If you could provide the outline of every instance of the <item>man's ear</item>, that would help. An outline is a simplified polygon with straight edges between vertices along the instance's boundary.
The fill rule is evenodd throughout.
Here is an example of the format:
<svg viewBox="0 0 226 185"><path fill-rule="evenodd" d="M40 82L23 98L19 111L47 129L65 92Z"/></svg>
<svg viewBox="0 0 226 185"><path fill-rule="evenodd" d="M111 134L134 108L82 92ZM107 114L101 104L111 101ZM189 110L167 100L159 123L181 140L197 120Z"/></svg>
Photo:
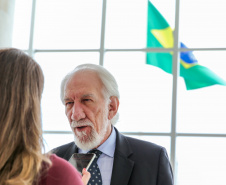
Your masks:
<svg viewBox="0 0 226 185"><path fill-rule="evenodd" d="M119 101L117 97L115 96L111 96L110 99L111 101L108 106L109 111L108 115L108 119L111 120L116 114L118 110L119 105Z"/></svg>

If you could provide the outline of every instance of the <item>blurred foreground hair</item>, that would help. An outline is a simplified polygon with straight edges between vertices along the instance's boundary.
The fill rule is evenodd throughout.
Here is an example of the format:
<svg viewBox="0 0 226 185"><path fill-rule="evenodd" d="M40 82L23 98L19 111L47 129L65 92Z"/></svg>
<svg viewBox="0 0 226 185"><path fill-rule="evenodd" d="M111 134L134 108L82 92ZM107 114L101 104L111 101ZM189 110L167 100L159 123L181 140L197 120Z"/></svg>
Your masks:
<svg viewBox="0 0 226 185"><path fill-rule="evenodd" d="M20 50L12 48L0 50L0 185L30 185L38 183L43 162L50 165L51 163L47 155L42 154L43 141L41 123L41 114L40 105L44 82L44 78L43 73L39 65L29 56Z"/></svg>

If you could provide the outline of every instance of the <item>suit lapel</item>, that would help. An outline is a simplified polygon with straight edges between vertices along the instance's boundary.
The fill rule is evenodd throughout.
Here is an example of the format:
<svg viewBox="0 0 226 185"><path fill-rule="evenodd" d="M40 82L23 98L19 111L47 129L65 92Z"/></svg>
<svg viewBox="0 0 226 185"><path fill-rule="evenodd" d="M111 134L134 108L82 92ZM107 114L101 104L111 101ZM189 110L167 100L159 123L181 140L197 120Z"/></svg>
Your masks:
<svg viewBox="0 0 226 185"><path fill-rule="evenodd" d="M114 157L113 171L112 172L111 185L116 185L120 184L127 185L129 181L131 174L133 170L134 162L128 158L131 154L132 156L132 151L128 142L125 136L124 136L117 131L117 129L115 129L116 131L116 147Z"/></svg>
<svg viewBox="0 0 226 185"><path fill-rule="evenodd" d="M68 161L71 157L72 155L73 154L78 152L78 149L74 142L73 142L71 146L67 149L63 157L65 159Z"/></svg>

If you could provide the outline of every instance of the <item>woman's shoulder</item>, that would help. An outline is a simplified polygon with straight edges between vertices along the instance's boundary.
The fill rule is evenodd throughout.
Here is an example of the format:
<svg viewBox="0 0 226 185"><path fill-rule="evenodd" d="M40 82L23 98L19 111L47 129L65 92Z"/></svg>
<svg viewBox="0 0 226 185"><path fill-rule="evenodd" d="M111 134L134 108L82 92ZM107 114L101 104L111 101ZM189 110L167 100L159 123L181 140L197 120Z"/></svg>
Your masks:
<svg viewBox="0 0 226 185"><path fill-rule="evenodd" d="M52 161L52 165L49 170L55 171L53 172L56 173L63 173L61 172L65 173L68 172L68 174L74 174L74 173L81 178L81 176L79 172L67 161L65 159L61 158L54 154L53 154L51 155L50 156L50 160Z"/></svg>
<svg viewBox="0 0 226 185"><path fill-rule="evenodd" d="M52 154L51 156L50 154L50 159L52 162L52 164L48 171L46 175L46 185L52 185L50 184L59 185L63 185L61 184L68 185L82 185L81 176L79 172L67 161L59 157L54 154Z"/></svg>

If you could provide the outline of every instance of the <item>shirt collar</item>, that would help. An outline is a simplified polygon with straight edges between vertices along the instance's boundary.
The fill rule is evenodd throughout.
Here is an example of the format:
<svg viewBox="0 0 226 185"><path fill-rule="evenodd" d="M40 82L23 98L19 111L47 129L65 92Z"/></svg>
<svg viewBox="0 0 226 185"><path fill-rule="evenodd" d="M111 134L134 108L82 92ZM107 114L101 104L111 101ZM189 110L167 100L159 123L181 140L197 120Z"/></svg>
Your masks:
<svg viewBox="0 0 226 185"><path fill-rule="evenodd" d="M114 127L112 127L112 131L110 136L109 137L103 144L98 147L98 151L99 150L103 153L111 157L115 156L114 155L115 148L116 144L116 133Z"/></svg>
<svg viewBox="0 0 226 185"><path fill-rule="evenodd" d="M112 131L108 139L101 145L96 149L100 150L103 153L111 157L115 156L114 155L115 148L116 144L116 132L114 127L112 127ZM79 148L78 151L80 153L87 153L88 151L83 150Z"/></svg>

